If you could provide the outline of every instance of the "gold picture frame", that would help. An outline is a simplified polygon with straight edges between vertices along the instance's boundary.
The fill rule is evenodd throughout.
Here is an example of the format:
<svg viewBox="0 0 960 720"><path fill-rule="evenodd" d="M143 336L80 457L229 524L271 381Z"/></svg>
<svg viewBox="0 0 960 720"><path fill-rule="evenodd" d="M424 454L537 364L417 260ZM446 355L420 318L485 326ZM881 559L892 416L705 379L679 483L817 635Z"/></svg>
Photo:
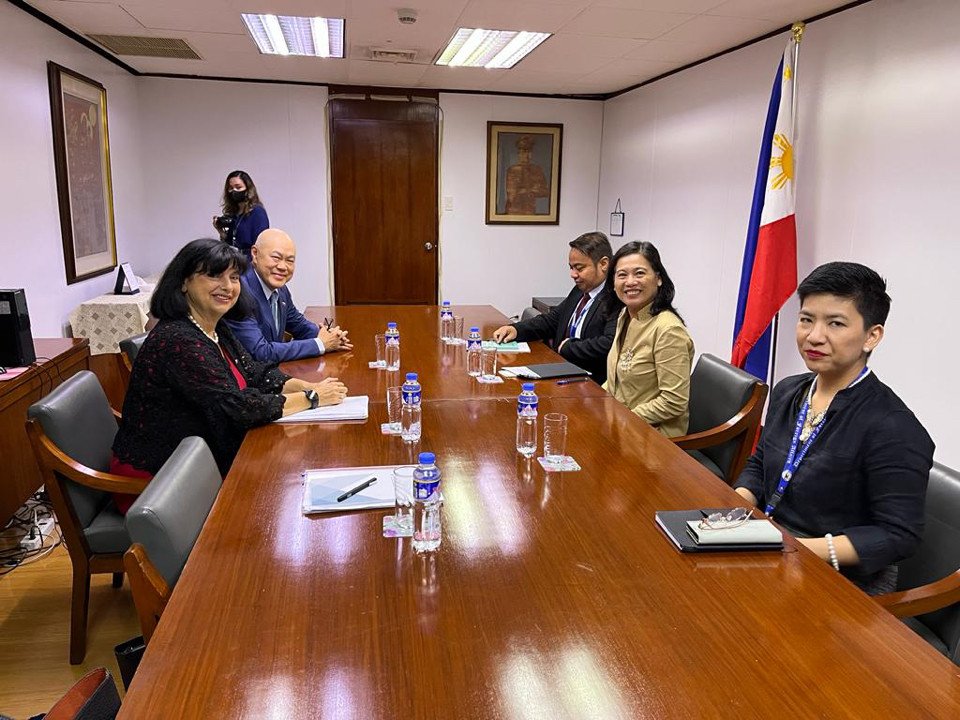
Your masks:
<svg viewBox="0 0 960 720"><path fill-rule="evenodd" d="M107 112L106 90L101 84L53 62L48 62L48 73L56 176L67 285L111 272L116 267L117 257Z"/></svg>
<svg viewBox="0 0 960 720"><path fill-rule="evenodd" d="M487 125L487 177L486 224L534 224L557 225L559 221L563 124L506 123L489 121Z"/></svg>

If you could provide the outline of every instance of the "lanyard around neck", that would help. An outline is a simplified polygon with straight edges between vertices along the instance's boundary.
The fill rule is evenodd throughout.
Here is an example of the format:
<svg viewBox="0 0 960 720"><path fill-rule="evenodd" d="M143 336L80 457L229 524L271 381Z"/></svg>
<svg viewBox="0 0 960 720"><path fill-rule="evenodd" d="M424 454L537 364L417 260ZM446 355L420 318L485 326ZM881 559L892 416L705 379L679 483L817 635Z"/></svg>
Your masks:
<svg viewBox="0 0 960 720"><path fill-rule="evenodd" d="M792 479L826 422L826 418L816 425L803 445L799 447L799 439L808 414L812 397L816 384L816 377L811 385L798 414L789 452L785 461L776 490L771 497L765 507L765 514L770 517L785 493ZM871 371L865 366L859 374L845 389L851 388L863 380Z"/></svg>

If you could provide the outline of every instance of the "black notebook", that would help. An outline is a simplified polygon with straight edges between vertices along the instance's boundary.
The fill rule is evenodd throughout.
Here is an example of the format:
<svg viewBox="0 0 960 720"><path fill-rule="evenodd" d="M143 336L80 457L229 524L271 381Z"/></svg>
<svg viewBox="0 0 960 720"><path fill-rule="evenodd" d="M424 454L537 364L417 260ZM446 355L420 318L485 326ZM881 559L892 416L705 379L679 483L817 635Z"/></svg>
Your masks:
<svg viewBox="0 0 960 720"><path fill-rule="evenodd" d="M557 363L549 363L529 365L520 370L516 373L517 377L533 379L552 379L556 378L590 376L589 372L569 362L561 362ZM511 368L503 368L508 371Z"/></svg>
<svg viewBox="0 0 960 720"><path fill-rule="evenodd" d="M710 509L708 510L673 511L661 511L655 513L656 521L659 527L680 552L700 553L705 552L756 551L775 550L779 551L783 549L782 538L780 542L760 543L722 543L700 544L689 530L688 521L700 521L708 514L717 510Z"/></svg>

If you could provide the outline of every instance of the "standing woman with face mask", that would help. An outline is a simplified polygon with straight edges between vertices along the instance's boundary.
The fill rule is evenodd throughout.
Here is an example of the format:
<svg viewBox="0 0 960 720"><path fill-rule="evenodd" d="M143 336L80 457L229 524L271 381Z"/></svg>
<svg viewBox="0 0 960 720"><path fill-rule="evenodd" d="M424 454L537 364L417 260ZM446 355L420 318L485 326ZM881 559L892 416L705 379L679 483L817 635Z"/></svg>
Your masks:
<svg viewBox="0 0 960 720"><path fill-rule="evenodd" d="M223 193L222 204L223 215L213 217L214 226L220 234L220 238L240 250L249 262L251 258L251 248L260 233L269 228L269 219L260 199L255 185L248 173L240 169L230 173L226 179Z"/></svg>

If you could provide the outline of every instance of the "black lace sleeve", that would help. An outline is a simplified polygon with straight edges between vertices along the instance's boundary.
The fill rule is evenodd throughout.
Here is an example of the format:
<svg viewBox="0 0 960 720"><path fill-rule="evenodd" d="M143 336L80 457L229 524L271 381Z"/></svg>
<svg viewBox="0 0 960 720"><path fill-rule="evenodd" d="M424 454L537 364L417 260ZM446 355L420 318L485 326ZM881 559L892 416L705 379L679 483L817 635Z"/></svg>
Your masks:
<svg viewBox="0 0 960 720"><path fill-rule="evenodd" d="M278 394L282 392L283 386L291 377L279 370L276 363L256 361L236 338L226 323L220 322L217 328L218 334L221 341L225 346L246 380L249 386L266 393Z"/></svg>
<svg viewBox="0 0 960 720"><path fill-rule="evenodd" d="M282 415L284 397L278 393L284 382L280 382L276 392L263 392L248 379L248 387L242 390L238 389L235 379L219 349L212 341L195 332L167 348L167 358L162 368L169 386L176 389L195 410L206 418L211 427L232 426L244 430L271 422ZM237 363L246 380L247 374L242 366ZM266 374L261 370L261 376Z"/></svg>

